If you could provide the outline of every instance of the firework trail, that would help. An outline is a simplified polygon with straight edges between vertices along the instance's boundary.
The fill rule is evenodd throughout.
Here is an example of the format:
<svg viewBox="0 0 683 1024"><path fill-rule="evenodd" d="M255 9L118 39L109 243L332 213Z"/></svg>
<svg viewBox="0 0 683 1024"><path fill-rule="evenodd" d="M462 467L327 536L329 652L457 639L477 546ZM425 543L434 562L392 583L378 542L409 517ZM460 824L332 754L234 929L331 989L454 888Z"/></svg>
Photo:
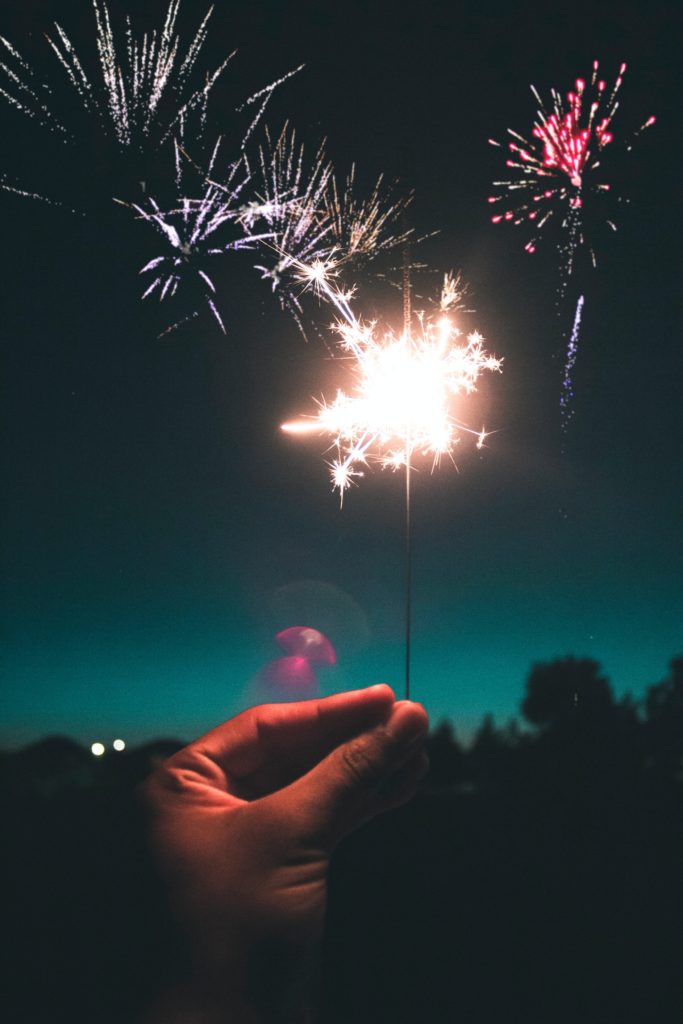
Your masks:
<svg viewBox="0 0 683 1024"><path fill-rule="evenodd" d="M390 329L380 332L376 323L364 323L355 317L347 294L333 284L337 268L331 262L299 266L300 278L325 296L341 314L335 327L342 353L353 361L354 386L349 393L340 389L332 402L320 401L317 415L283 425L290 434L320 433L332 436L335 455L329 465L332 483L342 496L370 463L397 470L403 466L408 474L417 455L430 456L434 469L445 454L450 458L464 431L477 437L477 447L485 445L486 431L473 431L452 413L453 398L476 391L476 383L482 370L501 371L501 360L485 352L482 336L474 331L464 340L448 314L460 299L454 277L446 274L438 317L416 314L417 328L397 334Z"/></svg>
<svg viewBox="0 0 683 1024"><path fill-rule="evenodd" d="M574 388L572 374L577 354L579 337L584 300L584 296L580 295L577 302L572 330L568 341L560 401L563 431L566 431L574 412L572 404L574 395Z"/></svg>
<svg viewBox="0 0 683 1024"><path fill-rule="evenodd" d="M590 242L586 243L585 214L596 205L596 200L607 198L612 191L612 184L605 179L602 165L605 152L618 150L612 124L619 106L619 95L627 65L623 63L611 89L599 75L599 64L595 60L589 82L580 78L564 99L556 89L551 90L551 102L547 108L535 87L530 87L538 105L530 139L509 128L507 165L512 173L510 179L493 182L498 191L487 199L497 210L491 217L492 223L507 223L526 227L524 249L531 254L535 252L542 233L549 223L558 222L563 231L558 246L560 261L560 284L558 290L558 307L563 302L573 273L579 248L587 243L592 263L596 265L595 250ZM573 392L571 374L577 354L581 316L584 300L582 295L578 305L565 362L561 405L563 427L566 431L570 417L569 406ZM629 152L636 136L656 122L652 115L620 147ZM602 219L616 232L616 223L604 213ZM491 145L501 147L501 143L490 138Z"/></svg>

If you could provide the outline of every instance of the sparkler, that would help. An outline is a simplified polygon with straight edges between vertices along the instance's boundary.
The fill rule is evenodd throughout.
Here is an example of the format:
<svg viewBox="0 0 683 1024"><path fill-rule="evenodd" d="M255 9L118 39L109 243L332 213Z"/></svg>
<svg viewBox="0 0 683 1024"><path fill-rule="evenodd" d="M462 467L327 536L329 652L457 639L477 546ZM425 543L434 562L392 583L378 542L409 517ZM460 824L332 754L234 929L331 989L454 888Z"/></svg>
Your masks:
<svg viewBox="0 0 683 1024"><path fill-rule="evenodd" d="M542 231L550 221L559 221L564 232L558 247L560 258L560 283L558 291L558 305L564 299L573 270L578 249L586 243L585 214L597 201L609 197L613 186L603 178L602 162L606 152L618 150L612 124L619 106L619 95L627 65L623 62L611 89L599 75L599 61L594 61L590 80L577 79L573 90L564 99L556 89L551 90L551 102L548 109L535 87L530 87L538 105L530 139L511 129L506 164L513 174L509 179L493 182L499 191L487 199L497 209L491 218L493 223L509 223L527 228L524 249L530 254L535 253ZM583 295L578 305L565 359L561 404L563 429L567 428L571 414L569 406L573 392L571 374L577 354ZM630 152L635 138L655 123L655 117L650 115L620 147ZM588 247L592 263L596 265L595 249L589 240ZM615 222L607 215L604 220L613 231L617 230ZM502 144L490 138L491 144L500 148Z"/></svg>
<svg viewBox="0 0 683 1024"><path fill-rule="evenodd" d="M300 279L331 301L340 316L335 326L342 352L353 361L353 386L349 393L340 389L332 402L320 400L317 415L284 424L282 429L291 434L321 433L331 436L334 455L329 465L333 487L339 491L341 504L346 491L372 463L394 470L405 469L406 491L407 582L406 605L410 608L410 478L415 460L422 456L429 458L434 470L445 455L451 459L463 433L476 436L478 449L483 447L488 436L485 430L476 431L466 426L451 408L458 397L472 393L482 370L501 371L501 360L485 352L483 337L476 331L463 338L448 312L458 304L460 294L453 275L446 275L437 318L417 313L415 328L409 321L400 334L356 319L347 295L334 284L337 268L332 260L299 266ZM406 616L406 691L409 695L410 614Z"/></svg>

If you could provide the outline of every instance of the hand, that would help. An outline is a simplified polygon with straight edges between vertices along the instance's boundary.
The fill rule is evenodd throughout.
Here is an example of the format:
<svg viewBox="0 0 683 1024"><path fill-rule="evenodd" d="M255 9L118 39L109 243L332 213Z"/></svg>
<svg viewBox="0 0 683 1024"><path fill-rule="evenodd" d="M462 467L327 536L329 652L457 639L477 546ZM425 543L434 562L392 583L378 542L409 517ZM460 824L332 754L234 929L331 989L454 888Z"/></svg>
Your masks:
<svg viewBox="0 0 683 1024"><path fill-rule="evenodd" d="M327 871L331 854L342 837L377 814L408 801L428 766L423 747L429 721L422 706L396 699L388 686L376 686L324 699L255 707L220 726L167 760L146 785L146 797L152 813L152 841L176 913L187 931L193 956L192 979L186 1001L192 1003L194 1018L175 1016L177 1020L257 1022L310 1020L313 963L324 925Z"/></svg>

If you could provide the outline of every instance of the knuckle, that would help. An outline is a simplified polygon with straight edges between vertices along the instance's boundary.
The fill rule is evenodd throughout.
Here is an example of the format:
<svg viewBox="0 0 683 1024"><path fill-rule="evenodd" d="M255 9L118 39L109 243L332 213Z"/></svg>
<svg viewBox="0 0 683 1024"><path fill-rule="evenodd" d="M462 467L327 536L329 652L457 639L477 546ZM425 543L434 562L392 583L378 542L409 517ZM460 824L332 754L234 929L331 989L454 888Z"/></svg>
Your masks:
<svg viewBox="0 0 683 1024"><path fill-rule="evenodd" d="M346 745L342 748L343 764L347 775L356 786L369 786L375 784L381 777L381 766L376 753L371 750L366 742L353 742Z"/></svg>

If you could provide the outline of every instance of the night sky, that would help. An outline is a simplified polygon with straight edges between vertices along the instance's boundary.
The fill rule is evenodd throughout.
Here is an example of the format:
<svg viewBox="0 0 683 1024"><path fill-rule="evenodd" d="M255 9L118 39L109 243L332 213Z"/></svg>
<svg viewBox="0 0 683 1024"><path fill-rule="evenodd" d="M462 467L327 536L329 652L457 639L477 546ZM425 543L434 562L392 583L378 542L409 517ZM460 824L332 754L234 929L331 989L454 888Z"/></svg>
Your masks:
<svg viewBox="0 0 683 1024"><path fill-rule="evenodd" d="M676 4L391 4L217 0L206 64L236 47L240 49L209 110L217 125L246 94L303 62L307 68L278 91L264 121L277 130L288 117L312 151L323 136L340 172L356 160L360 185L370 186L380 172L417 192L411 215L417 233L440 232L414 252L436 270L462 269L475 312L463 325L478 328L505 365L502 376L488 375L462 417L494 432L483 452L463 443L457 467L417 473L414 481L413 692L436 720L447 716L464 736L489 712L501 722L517 714L530 664L570 654L598 659L617 693L639 697L683 650L680 269L679 251L680 19ZM258 691L254 681L264 664L278 656L273 634L290 625L309 625L325 631L337 648L338 666L320 673L323 694L385 680L401 692L403 669L403 484L401 475L375 471L348 493L342 511L330 488L319 442L287 439L278 424L310 408L312 395L334 391L343 369L314 334L307 344L247 260L216 275L229 333L224 338L207 317L158 341L158 306L140 302L139 268L149 254L114 205L85 218L1 193L4 251L0 322L2 341L3 614L0 746L12 747L55 732L83 741L195 735L246 706ZM617 209L618 234L595 229L599 267L579 266L569 288L586 299L576 373L575 417L564 440L558 426L562 347L574 310L556 313L557 235L550 234L534 257L523 253L521 229L491 225L486 198L501 170L501 153L486 144L510 127L527 132L535 109L529 86L566 91L597 57L609 82L624 59L629 63L614 133L628 133L654 112L659 120L628 156L614 157L609 178L632 199ZM87 0L24 0L19 11L2 10L0 30L34 60L49 61L41 33L56 17L83 49L91 46L93 15ZM51 150L18 114L2 108L3 163L38 186L51 179ZM359 310L401 319L401 301L364 282ZM164 3L123 5L151 24L161 19ZM185 0L183 26L193 31L206 4ZM331 313L311 305L308 312L323 328ZM82 172L94 188L101 170L95 163ZM415 289L438 290L436 273Z"/></svg>

